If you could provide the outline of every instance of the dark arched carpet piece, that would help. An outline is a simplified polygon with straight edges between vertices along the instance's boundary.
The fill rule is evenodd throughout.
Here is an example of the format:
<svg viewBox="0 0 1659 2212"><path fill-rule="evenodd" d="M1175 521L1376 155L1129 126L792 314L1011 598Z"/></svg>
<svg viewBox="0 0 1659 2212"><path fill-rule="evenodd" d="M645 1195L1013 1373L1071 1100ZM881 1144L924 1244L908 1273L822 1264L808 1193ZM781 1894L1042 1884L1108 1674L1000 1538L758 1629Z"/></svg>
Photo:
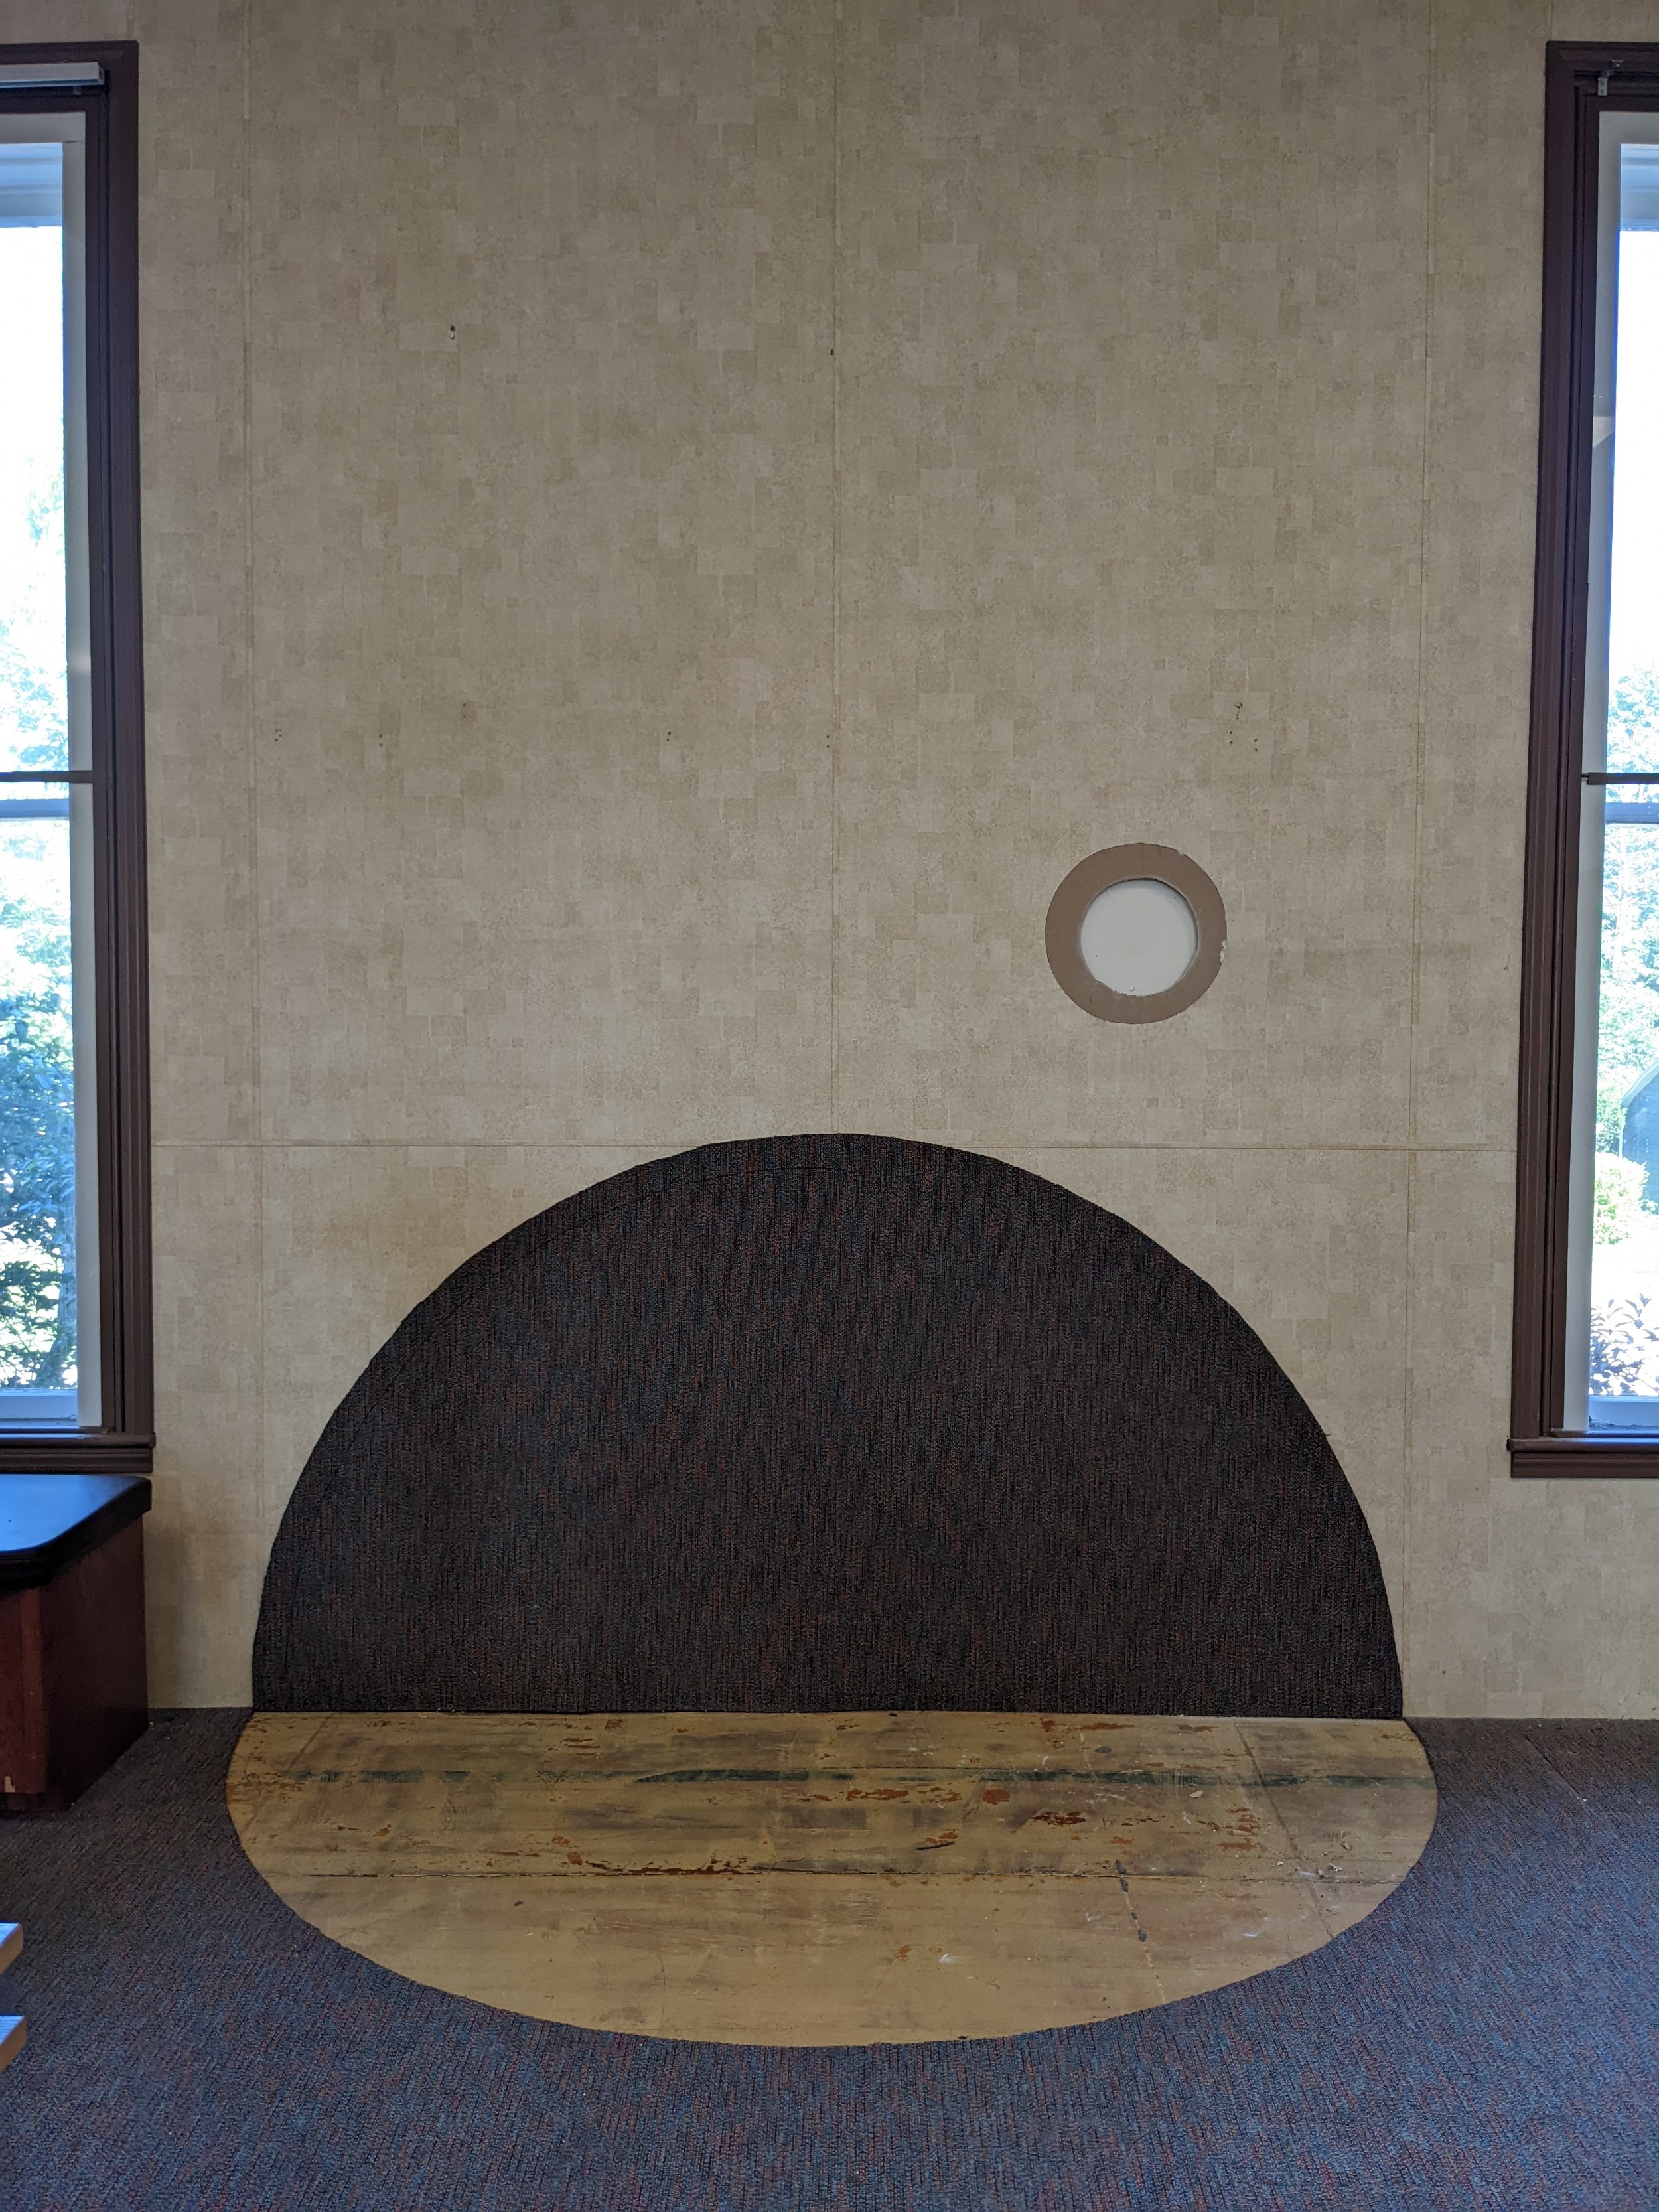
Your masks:
<svg viewBox="0 0 1659 2212"><path fill-rule="evenodd" d="M1204 1996L1091 2027L992 2042L819 2051L747 2049L597 2034L509 2015L407 1982L333 1944L285 1909L240 1851L222 1802L223 1774L242 1713L171 1713L59 1820L0 1822L0 1902L25 1925L25 1949L0 1988L28 2021L28 2046L0 2081L0 2199L8 2212L1652 2212L1659 2201L1652 1842L1659 1723L1419 1722L1437 1775L1440 1817L1425 1856L1404 1884L1357 1928L1294 1964Z"/></svg>
<svg viewBox="0 0 1659 2212"><path fill-rule="evenodd" d="M549 1209L465 1263L407 1319L333 1416L290 1500L268 1571L255 1653L255 1699L263 1709L527 1711L948 1709L1395 1716L1401 1703L1391 1620L1374 1546L1355 1497L1309 1409L1255 1334L1212 1288L1133 1227L1052 1183L981 1155L874 1137L808 1136L714 1146L631 1170Z"/></svg>

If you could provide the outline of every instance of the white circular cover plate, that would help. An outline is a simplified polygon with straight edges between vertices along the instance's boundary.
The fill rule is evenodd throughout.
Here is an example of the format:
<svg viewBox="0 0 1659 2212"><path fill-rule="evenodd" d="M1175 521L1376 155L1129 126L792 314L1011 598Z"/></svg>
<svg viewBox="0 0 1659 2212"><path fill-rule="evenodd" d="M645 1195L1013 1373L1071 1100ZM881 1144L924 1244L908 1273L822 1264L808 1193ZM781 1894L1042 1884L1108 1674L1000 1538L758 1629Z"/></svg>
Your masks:
<svg viewBox="0 0 1659 2212"><path fill-rule="evenodd" d="M1170 989L1189 969L1198 950L1199 934L1195 915L1185 897L1170 885L1152 878L1135 878L1109 884L1088 907L1081 926L1080 950L1090 975L1109 989L1127 996L1148 997Z"/></svg>

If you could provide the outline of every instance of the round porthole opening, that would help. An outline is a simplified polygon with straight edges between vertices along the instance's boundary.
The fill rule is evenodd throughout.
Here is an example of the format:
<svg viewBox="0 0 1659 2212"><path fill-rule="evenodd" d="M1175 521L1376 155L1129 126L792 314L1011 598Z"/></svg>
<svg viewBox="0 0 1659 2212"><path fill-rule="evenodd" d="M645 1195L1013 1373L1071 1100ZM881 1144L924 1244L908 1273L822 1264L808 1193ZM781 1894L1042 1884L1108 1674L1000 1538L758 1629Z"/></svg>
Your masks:
<svg viewBox="0 0 1659 2212"><path fill-rule="evenodd" d="M1145 1023L1166 1018L1192 1005L1217 977L1224 950L1225 917L1220 893L1198 863L1170 848L1127 844L1094 853L1071 871L1054 894L1047 918L1047 949L1054 975L1073 1001L1097 1018L1113 1022Z"/></svg>
<svg viewBox="0 0 1659 2212"><path fill-rule="evenodd" d="M1079 943L1084 963L1095 980L1117 994L1143 998L1160 994L1174 988L1188 972L1199 949L1198 923L1188 902L1176 889L1154 877L1136 877L1111 884L1093 899L1084 915Z"/></svg>

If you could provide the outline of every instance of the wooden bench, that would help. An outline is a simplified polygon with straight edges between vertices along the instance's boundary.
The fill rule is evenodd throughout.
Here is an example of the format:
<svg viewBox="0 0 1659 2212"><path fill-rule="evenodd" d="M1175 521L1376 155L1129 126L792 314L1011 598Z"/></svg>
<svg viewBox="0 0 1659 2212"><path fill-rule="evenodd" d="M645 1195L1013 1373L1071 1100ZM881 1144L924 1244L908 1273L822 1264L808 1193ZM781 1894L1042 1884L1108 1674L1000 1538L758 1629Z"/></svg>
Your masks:
<svg viewBox="0 0 1659 2212"><path fill-rule="evenodd" d="M9 1814L52 1813L65 1808L143 1733L148 1723L142 1524L151 1502L149 1480L143 1476L0 1474L0 1810Z"/></svg>

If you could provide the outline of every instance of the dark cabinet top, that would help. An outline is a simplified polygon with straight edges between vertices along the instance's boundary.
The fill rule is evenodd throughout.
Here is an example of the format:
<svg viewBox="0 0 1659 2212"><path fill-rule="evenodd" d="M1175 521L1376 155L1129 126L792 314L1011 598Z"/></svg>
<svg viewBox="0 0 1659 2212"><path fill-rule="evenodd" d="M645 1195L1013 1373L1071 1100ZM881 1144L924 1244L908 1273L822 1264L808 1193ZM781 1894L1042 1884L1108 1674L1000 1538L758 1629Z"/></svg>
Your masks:
<svg viewBox="0 0 1659 2212"><path fill-rule="evenodd" d="M63 1568L99 1546L150 1510L152 1485L147 1477L67 1474L0 1474L0 1591L42 1586Z"/></svg>

